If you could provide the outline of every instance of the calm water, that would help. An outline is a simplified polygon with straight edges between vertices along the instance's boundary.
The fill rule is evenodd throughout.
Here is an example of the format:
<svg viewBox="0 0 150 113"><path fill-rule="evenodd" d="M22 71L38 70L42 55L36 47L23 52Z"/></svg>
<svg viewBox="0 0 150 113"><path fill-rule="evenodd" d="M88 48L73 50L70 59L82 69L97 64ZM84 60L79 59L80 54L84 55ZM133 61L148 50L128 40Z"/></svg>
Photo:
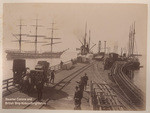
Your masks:
<svg viewBox="0 0 150 113"><path fill-rule="evenodd" d="M49 59L48 58L42 59L44 58L40 59L26 59L26 67L29 67L30 69L31 70L35 68L35 66L39 60L46 61L48 61L50 64L50 66L53 66L60 63L61 61L65 62L71 60L72 58L76 58L77 57L77 53L75 52L65 52L62 56L61 54L61 58L57 58ZM13 65L13 60L7 60L5 57L3 60L3 79L7 79L13 77L12 67Z"/></svg>
<svg viewBox="0 0 150 113"><path fill-rule="evenodd" d="M141 67L142 65L143 67L144 68L139 68L141 69L134 72L134 77L133 81L135 85L139 87L145 94L146 92L146 88L145 90L146 86L146 68L145 61L147 60L142 57L139 57Z"/></svg>

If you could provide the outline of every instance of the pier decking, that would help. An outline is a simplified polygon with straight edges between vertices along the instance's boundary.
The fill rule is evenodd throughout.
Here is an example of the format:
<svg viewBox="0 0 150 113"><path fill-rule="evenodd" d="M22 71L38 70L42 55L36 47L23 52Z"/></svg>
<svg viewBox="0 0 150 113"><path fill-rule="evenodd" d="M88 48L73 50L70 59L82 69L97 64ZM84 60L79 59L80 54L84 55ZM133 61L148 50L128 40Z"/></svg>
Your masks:
<svg viewBox="0 0 150 113"><path fill-rule="evenodd" d="M116 83L112 82L110 77L108 73L112 72L109 70L105 70L103 69L104 67L102 62L97 61L93 61L90 63L79 63L75 64L69 69L65 69L57 71L55 78L54 84L50 83L45 84L44 86L42 100L41 102L37 101L37 94L36 90L30 92L32 93L28 94L17 90L13 92L7 91L8 93L3 98L3 108L6 109L46 109L67 110L73 110L74 108L74 99L75 87L79 84L76 82L79 82L82 75L83 76L86 72L88 77L89 78L87 87L83 94L83 96L81 104L81 109L84 110L133 110L131 106L127 104L124 100L125 97L121 97L121 96L115 87L116 87Z"/></svg>
<svg viewBox="0 0 150 113"><path fill-rule="evenodd" d="M83 64L79 63L75 65L74 65L72 69L68 70L58 70L60 71L56 73L55 78L54 84L48 83L50 84L45 85L45 87L43 91L43 101L46 101L47 101L47 106L48 105L55 100L59 100L59 99L63 98L67 100L66 98L70 98L68 94L67 94L68 92L61 91L63 90L68 86L68 87L71 86L72 93L71 95L73 96L75 89L76 81L73 86L72 86L69 84L73 82L71 80L77 76L80 78L77 81L79 81L82 74L77 74L76 76L76 73L81 72L85 70L85 68L88 68L90 64ZM20 92L19 90L13 93L12 93L8 91L9 95L8 93L7 96L4 96L3 101L4 102L5 99L6 102L6 98L33 98L27 103L32 102L37 102L36 97L37 99L37 93L30 94L28 95L23 92ZM42 109L37 105L32 105L32 106L28 104L26 105L24 105L25 103L22 105L7 105L4 103L2 104L5 105L3 108L12 109L12 108L19 109ZM74 97L71 97L72 103L70 109L73 109L74 105L73 100L73 98ZM58 109L57 107L55 108L54 106L54 109ZM62 109L65 108L63 105ZM52 101L50 102L48 102L49 101L47 100ZM42 102L44 103L42 105L46 103ZM69 83L68 81L69 79ZM7 102L9 102L8 100ZM67 102L66 104L68 104Z"/></svg>

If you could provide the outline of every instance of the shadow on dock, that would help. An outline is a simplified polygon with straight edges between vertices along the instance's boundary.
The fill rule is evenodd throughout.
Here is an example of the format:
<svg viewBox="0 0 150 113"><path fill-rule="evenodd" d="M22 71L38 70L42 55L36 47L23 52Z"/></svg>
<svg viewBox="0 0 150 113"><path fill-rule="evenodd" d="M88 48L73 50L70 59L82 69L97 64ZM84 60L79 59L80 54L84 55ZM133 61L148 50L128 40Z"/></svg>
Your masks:
<svg viewBox="0 0 150 113"><path fill-rule="evenodd" d="M69 95L67 93L60 90L55 89L51 87L44 87L42 97L43 100L49 99L52 100L56 100L67 97ZM34 91L28 94L29 97L37 98L37 94L38 96L37 91Z"/></svg>
<svg viewBox="0 0 150 113"><path fill-rule="evenodd" d="M48 99L52 100L56 100L64 98L68 96L68 94L67 93L60 90L54 89L53 87L45 86L43 90L42 99L43 100L47 100ZM37 98L38 94L36 90L35 89L30 92L30 93L23 91L19 91L18 88L13 88L15 89L10 92L7 92L5 95L5 96L3 94L3 97L7 97L7 96L12 95L17 95L15 94L20 95L24 94L28 97L27 98L29 97L30 99L30 97L35 98Z"/></svg>

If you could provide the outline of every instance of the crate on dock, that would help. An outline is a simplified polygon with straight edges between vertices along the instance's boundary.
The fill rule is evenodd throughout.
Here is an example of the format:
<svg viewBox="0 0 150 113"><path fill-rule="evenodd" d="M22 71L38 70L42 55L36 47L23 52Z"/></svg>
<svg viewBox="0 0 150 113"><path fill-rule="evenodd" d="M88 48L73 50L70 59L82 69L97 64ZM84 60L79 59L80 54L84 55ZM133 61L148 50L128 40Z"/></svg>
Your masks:
<svg viewBox="0 0 150 113"><path fill-rule="evenodd" d="M67 70L72 68L72 63L71 62L67 64Z"/></svg>
<svg viewBox="0 0 150 113"><path fill-rule="evenodd" d="M82 57L82 62L86 63L85 62L87 61L86 57Z"/></svg>
<svg viewBox="0 0 150 113"><path fill-rule="evenodd" d="M68 63L63 65L62 68L62 69L67 70L71 69L73 65L72 66L72 62L70 62Z"/></svg>
<svg viewBox="0 0 150 113"><path fill-rule="evenodd" d="M13 72L15 72L18 71L16 72L21 71L26 71L26 61L23 59L15 59L13 62Z"/></svg>
<svg viewBox="0 0 150 113"><path fill-rule="evenodd" d="M63 66L62 64L62 69L65 70L67 69L67 67L65 63Z"/></svg>
<svg viewBox="0 0 150 113"><path fill-rule="evenodd" d="M80 56L77 57L77 62L81 63L82 61L82 57Z"/></svg>
<svg viewBox="0 0 150 113"><path fill-rule="evenodd" d="M22 77L26 72L26 61L23 59L16 59L14 60L13 61L13 84L19 84L22 78Z"/></svg>
<svg viewBox="0 0 150 113"><path fill-rule="evenodd" d="M83 61L82 59L83 63L89 63L91 60L89 58L83 57Z"/></svg>

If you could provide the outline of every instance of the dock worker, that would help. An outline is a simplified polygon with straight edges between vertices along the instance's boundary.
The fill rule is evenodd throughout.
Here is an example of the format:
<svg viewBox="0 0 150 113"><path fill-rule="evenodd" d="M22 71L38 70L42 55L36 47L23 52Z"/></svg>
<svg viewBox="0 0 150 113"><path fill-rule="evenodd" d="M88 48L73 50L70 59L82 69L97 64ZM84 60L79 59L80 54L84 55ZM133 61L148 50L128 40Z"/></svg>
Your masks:
<svg viewBox="0 0 150 113"><path fill-rule="evenodd" d="M79 83L79 87L82 92L84 91L84 76L83 76L79 79L81 80L77 83Z"/></svg>
<svg viewBox="0 0 150 113"><path fill-rule="evenodd" d="M60 64L60 68L61 70L63 66L63 62L61 60Z"/></svg>
<svg viewBox="0 0 150 113"><path fill-rule="evenodd" d="M48 70L47 77L48 78L47 82L47 86L48 86L51 78L51 72L52 71Z"/></svg>
<svg viewBox="0 0 150 113"><path fill-rule="evenodd" d="M72 58L71 60L72 66L74 63L73 59Z"/></svg>
<svg viewBox="0 0 150 113"><path fill-rule="evenodd" d="M81 110L81 100L82 98L81 93L78 86L77 85L75 89L77 90L75 90L74 99L74 103L75 105L74 110Z"/></svg>
<svg viewBox="0 0 150 113"><path fill-rule="evenodd" d="M86 89L88 78L87 74L85 72L84 78L83 76L84 84L84 88L86 91Z"/></svg>
<svg viewBox="0 0 150 113"><path fill-rule="evenodd" d="M81 77L81 79L78 83L77 81L78 85L80 94L81 99L83 96L84 86L83 77Z"/></svg>
<svg viewBox="0 0 150 113"><path fill-rule="evenodd" d="M43 92L43 82L42 81L38 81L37 85L36 85L38 96L37 100L38 98L38 101L41 101Z"/></svg>
<svg viewBox="0 0 150 113"><path fill-rule="evenodd" d="M54 83L55 74L54 70L52 70L51 75L50 83Z"/></svg>
<svg viewBox="0 0 150 113"><path fill-rule="evenodd" d="M28 68L26 68L26 73L24 77L21 79L23 79L22 84L22 90L25 91L29 96L30 90L31 79L30 74L30 69Z"/></svg>

